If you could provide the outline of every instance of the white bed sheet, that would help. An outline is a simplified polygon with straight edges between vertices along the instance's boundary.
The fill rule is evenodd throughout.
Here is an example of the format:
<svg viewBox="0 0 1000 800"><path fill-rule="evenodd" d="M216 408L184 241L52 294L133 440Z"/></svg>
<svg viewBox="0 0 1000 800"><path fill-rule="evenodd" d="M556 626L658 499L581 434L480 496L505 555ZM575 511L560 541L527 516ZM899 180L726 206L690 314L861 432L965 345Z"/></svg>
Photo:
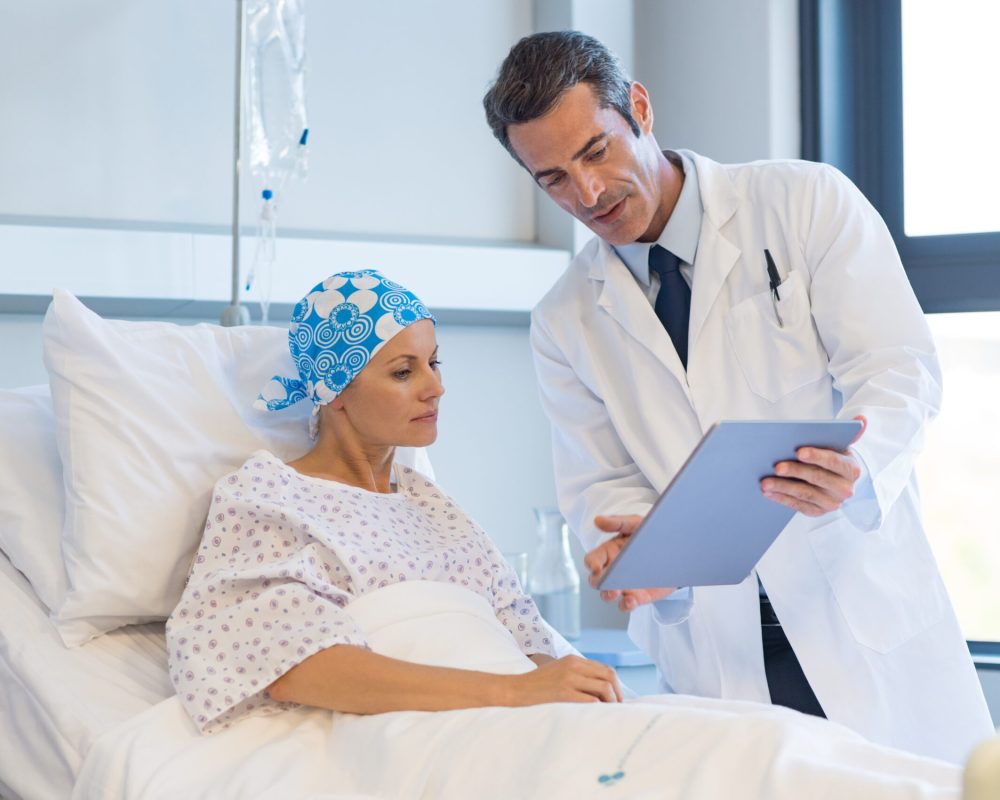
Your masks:
<svg viewBox="0 0 1000 800"><path fill-rule="evenodd" d="M0 794L6 798L46 798L69 797L82 762L96 738L173 694L167 671L163 623L127 627L101 637L78 649L66 649L27 580L13 567L5 555L0 553L0 750Z"/></svg>
<svg viewBox="0 0 1000 800"><path fill-rule="evenodd" d="M211 736L201 736L175 696L156 705L100 737L89 753L72 796L76 800L243 800L247 797L434 800L623 797L653 800L803 800L959 800L959 768L872 744L842 726L775 706L677 696L656 696L625 704L561 703L515 708L479 708L442 712L397 712L362 717L299 707L276 715L247 718ZM486 602L477 594L448 584L408 581L370 592L352 602L352 615L375 652L418 663L514 674L528 662Z"/></svg>
<svg viewBox="0 0 1000 800"><path fill-rule="evenodd" d="M200 736L172 692L167 676L162 626L144 626L112 632L76 650L66 650L26 581L0 556L0 779L11 796L89 800L148 800L179 797L215 799L254 796L347 798L556 797L621 796L684 800L738 796L774 800L827 797L860 800L958 800L960 771L956 767L873 745L840 726L776 707L663 695L614 708L597 704L559 704L518 709L483 708L437 713L403 712L364 717L306 709L250 719L212 737ZM436 659L450 652L463 662L443 665L468 668L470 633L454 648L454 610L432 614L388 595L370 613L386 617L386 654L434 664L411 649L423 648ZM623 786L601 787L598 775L621 768L627 758Z"/></svg>

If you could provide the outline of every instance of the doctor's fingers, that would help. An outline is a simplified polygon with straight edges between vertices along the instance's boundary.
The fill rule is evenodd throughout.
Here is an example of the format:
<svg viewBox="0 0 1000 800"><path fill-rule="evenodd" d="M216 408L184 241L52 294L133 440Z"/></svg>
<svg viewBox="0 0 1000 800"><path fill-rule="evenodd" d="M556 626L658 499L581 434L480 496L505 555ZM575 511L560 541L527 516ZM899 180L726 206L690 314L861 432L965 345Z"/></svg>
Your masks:
<svg viewBox="0 0 1000 800"><path fill-rule="evenodd" d="M642 515L597 515L594 519L595 526L604 532L609 533L619 533L626 536L630 535L635 532L643 520Z"/></svg>
<svg viewBox="0 0 1000 800"><path fill-rule="evenodd" d="M861 475L861 468L856 456L850 452L840 452L822 448L804 447L797 450L796 457L800 463L815 465L838 475L849 481L853 485Z"/></svg>
<svg viewBox="0 0 1000 800"><path fill-rule="evenodd" d="M584 558L584 563L591 574L591 585L595 586L595 582L620 552L627 537L619 536L600 545L587 553Z"/></svg>
<svg viewBox="0 0 1000 800"><path fill-rule="evenodd" d="M776 479L770 479L765 480L764 497L787 506L808 516L816 517L838 509L842 505L842 501L838 500L814 486L800 481Z"/></svg>
<svg viewBox="0 0 1000 800"><path fill-rule="evenodd" d="M773 482L784 478L806 484L817 488L841 502L845 501L853 495L855 479L838 472L832 471L824 467L800 462L780 462L775 469L776 477L765 478L762 485L766 492L769 488L767 484L772 483L771 489L774 490Z"/></svg>
<svg viewBox="0 0 1000 800"><path fill-rule="evenodd" d="M660 588L656 589L648 589L626 590L621 593L621 598L618 604L619 610L625 612L629 612L640 606L656 602L665 598L676 590L673 588Z"/></svg>

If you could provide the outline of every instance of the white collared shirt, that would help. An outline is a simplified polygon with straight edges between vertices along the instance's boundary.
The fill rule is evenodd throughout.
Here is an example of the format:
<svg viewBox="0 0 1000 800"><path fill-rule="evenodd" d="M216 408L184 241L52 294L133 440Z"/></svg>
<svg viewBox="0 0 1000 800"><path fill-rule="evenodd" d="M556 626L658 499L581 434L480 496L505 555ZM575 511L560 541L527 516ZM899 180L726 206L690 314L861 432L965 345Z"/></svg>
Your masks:
<svg viewBox="0 0 1000 800"><path fill-rule="evenodd" d="M680 271L689 286L693 285L693 270L700 233L703 210L697 178L696 168L692 160L680 153L665 151L668 157L673 156L680 160L685 178L678 200L657 242L635 242L613 248L644 289L649 302L654 305L660 286L659 276L651 273L649 267L649 253L653 244L659 244L681 260Z"/></svg>

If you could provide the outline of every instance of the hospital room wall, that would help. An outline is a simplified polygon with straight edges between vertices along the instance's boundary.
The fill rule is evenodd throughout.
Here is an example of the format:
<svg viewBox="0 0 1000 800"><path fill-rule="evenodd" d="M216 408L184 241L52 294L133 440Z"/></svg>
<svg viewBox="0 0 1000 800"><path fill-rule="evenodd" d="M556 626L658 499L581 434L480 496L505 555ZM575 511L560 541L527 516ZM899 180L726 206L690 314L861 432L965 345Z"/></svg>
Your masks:
<svg viewBox="0 0 1000 800"><path fill-rule="evenodd" d="M86 3L69 0L23 3L1 0L0 65L9 78L0 85L4 122L0 129L3 176L0 186L0 222L79 223L161 230L228 231L231 216L236 2L187 1ZM484 125L479 99L511 42L532 30L531 0L474 4L461 0L381 0L377 2L306 2L309 178L292 183L280 202L281 229L348 236L529 242L534 239L533 190ZM262 187L251 175L245 148L242 199L244 224L253 224Z"/></svg>

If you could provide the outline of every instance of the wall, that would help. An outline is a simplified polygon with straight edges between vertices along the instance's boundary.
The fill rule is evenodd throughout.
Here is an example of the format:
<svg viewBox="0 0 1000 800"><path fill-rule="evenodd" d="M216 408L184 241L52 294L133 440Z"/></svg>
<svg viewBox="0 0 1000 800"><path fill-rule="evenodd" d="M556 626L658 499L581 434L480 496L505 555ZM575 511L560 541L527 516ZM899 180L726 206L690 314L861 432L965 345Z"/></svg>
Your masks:
<svg viewBox="0 0 1000 800"><path fill-rule="evenodd" d="M80 3L75 0L49 0L43 3L4 2L0 34L0 73L21 78L0 81L0 106L5 110L0 136L4 180L0 184L0 221L80 219L148 226L228 230L231 209L235 27L235 2L116 0ZM309 179L291 186L279 212L284 230L334 231L346 235L533 241L534 189L494 139L484 121L480 99L510 43L531 30L530 2L468 3L457 0L381 0L377 3L307 2ZM245 179L245 222L254 221L259 188Z"/></svg>
<svg viewBox="0 0 1000 800"><path fill-rule="evenodd" d="M696 2L663 2L659 0L635 0L635 77L649 89L655 114L654 132L661 147L688 148L723 162L741 162L759 159L797 157L799 153L798 36L797 0L700 0Z"/></svg>

